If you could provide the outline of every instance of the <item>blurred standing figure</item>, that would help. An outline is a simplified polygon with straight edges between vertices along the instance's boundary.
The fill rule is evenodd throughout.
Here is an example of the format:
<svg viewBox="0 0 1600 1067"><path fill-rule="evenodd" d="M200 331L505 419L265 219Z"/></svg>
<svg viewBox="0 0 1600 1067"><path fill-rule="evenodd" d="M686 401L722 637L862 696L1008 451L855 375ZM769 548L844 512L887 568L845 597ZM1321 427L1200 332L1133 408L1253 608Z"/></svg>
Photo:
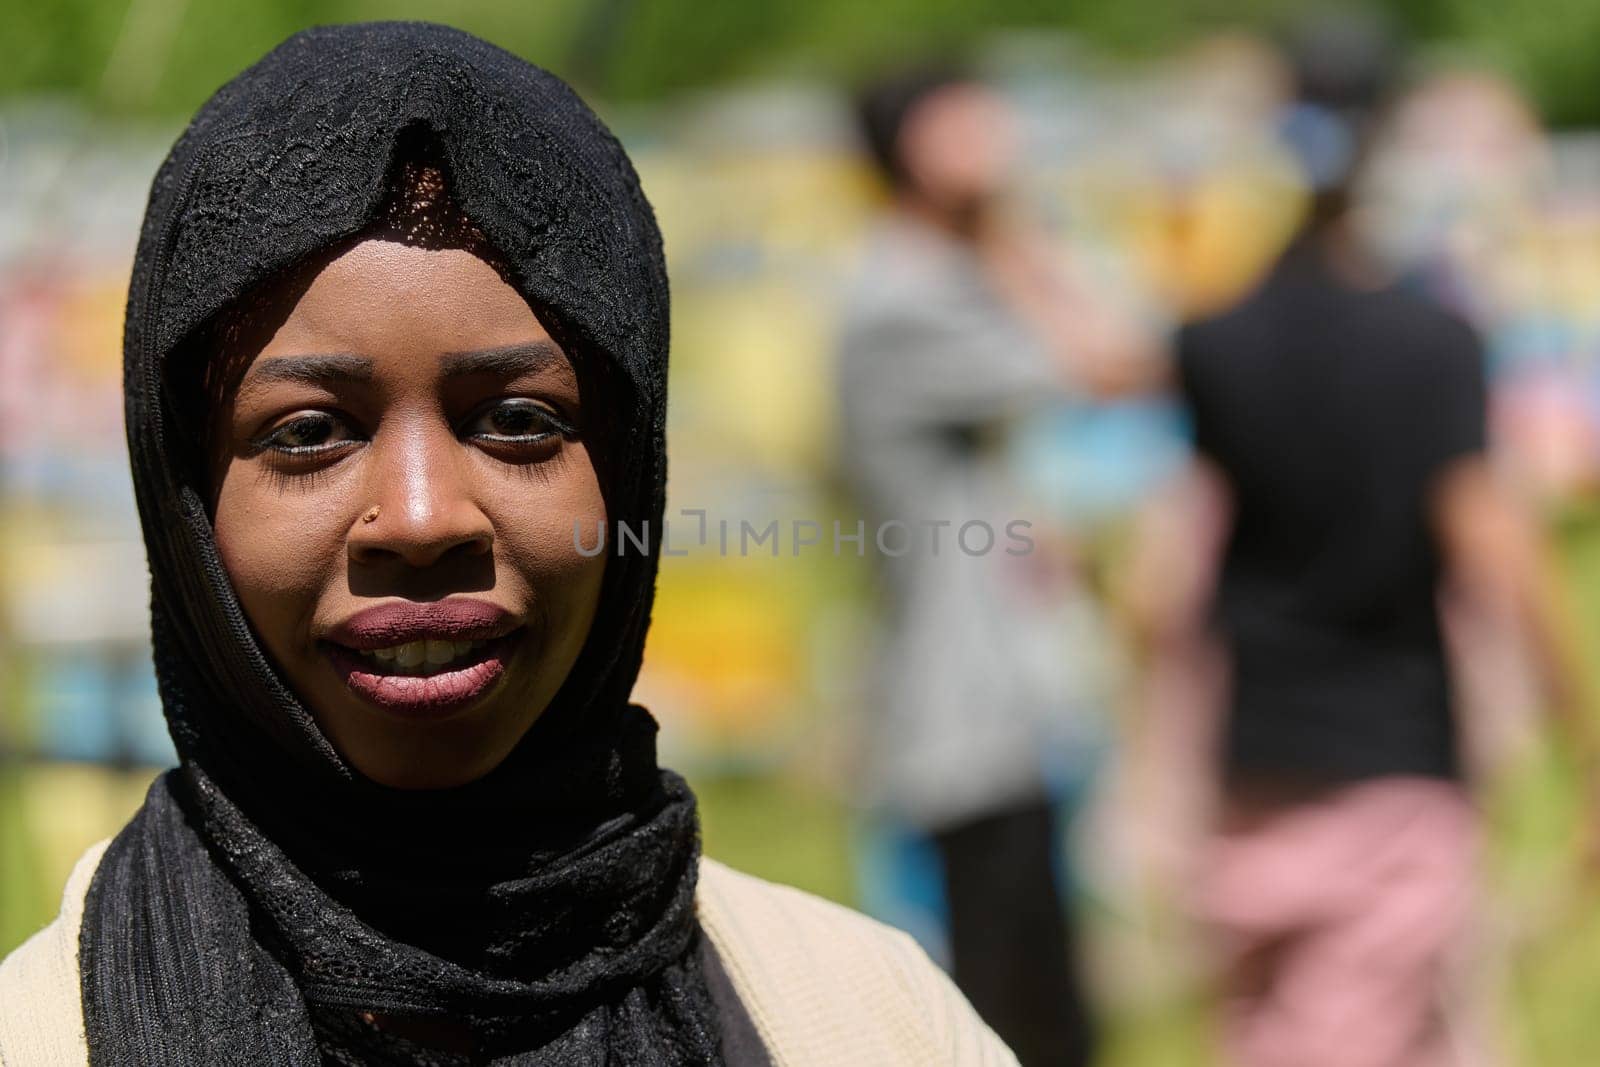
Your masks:
<svg viewBox="0 0 1600 1067"><path fill-rule="evenodd" d="M1015 154L1013 119L1000 97L957 69L925 69L886 78L861 96L860 113L867 142L893 192L892 205L875 229L842 319L839 378L845 472L882 543L867 548L881 569L885 614L868 724L867 789L882 811L931 835L942 862L954 979L1025 1065L1087 1063L1092 1031L1075 963L1075 939L1052 864L1058 831L1048 782L1048 739L1068 710L1067 639L1059 621L1076 588L1070 564L1044 529L1006 525L1028 516L1006 469L1005 435L1017 420L1062 397L1069 384L1112 390L1142 372L1132 335L1111 315L1092 306L1025 229L1002 215L1000 196ZM985 536L972 520L986 521L997 540L983 552Z"/></svg>
<svg viewBox="0 0 1600 1067"><path fill-rule="evenodd" d="M1558 663L1561 644L1535 535L1495 483L1486 459L1485 373L1478 339L1462 321L1386 282L1354 238L1345 194L1362 138L1362 110L1380 83L1382 49L1344 25L1310 36L1289 131L1316 189L1310 220L1261 287L1234 310L1181 332L1179 370L1201 453L1226 491L1232 520L1214 606L1232 664L1220 818L1206 850L1198 897L1201 913L1222 954L1226 1042L1234 1063L1247 1067L1431 1067L1462 1062L1439 1010L1447 964L1472 898L1478 819L1462 780L1451 688L1436 602L1444 579L1491 607L1515 613Z"/></svg>

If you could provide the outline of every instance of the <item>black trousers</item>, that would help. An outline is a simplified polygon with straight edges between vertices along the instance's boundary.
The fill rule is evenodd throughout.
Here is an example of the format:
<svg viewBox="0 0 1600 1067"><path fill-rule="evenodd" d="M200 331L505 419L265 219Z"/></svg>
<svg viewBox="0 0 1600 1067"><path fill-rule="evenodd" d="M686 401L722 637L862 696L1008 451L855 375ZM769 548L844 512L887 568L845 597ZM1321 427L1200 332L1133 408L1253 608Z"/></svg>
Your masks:
<svg viewBox="0 0 1600 1067"><path fill-rule="evenodd" d="M1092 1020L1078 968L1076 929L1057 887L1053 863L1056 822L1052 807L1041 801L984 817L937 832L933 837L943 862L949 911L954 980L981 1016L1012 1049L1024 1067L1082 1067L1092 1060L1094 1041Z"/></svg>

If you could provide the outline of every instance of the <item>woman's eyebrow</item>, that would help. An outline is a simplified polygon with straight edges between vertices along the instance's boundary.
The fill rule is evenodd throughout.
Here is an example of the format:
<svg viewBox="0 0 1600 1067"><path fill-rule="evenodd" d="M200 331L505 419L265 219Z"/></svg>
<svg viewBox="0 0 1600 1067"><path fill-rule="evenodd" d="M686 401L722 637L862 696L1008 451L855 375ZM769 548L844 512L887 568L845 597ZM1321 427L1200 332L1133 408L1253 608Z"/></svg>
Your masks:
<svg viewBox="0 0 1600 1067"><path fill-rule="evenodd" d="M373 361L369 358L347 354L320 354L262 359L251 367L239 389L241 395L271 383L282 382L294 382L310 384L323 384L333 382L366 382L372 379L374 371Z"/></svg>
<svg viewBox="0 0 1600 1067"><path fill-rule="evenodd" d="M515 377L539 372L553 365L565 363L566 357L560 348L551 341L541 340L480 350L444 353L441 359L445 376L454 376L478 373L490 373L506 377Z"/></svg>

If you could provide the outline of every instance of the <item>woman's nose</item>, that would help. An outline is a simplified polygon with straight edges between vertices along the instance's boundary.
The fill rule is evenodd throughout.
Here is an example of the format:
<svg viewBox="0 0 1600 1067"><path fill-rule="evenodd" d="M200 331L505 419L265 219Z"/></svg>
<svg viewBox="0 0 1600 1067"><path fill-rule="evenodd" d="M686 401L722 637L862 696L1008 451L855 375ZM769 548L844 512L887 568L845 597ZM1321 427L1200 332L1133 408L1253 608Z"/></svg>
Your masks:
<svg viewBox="0 0 1600 1067"><path fill-rule="evenodd" d="M492 549L493 527L476 500L470 480L469 456L461 455L460 445L450 433L414 432L397 441L374 441L370 447L366 475L367 498L356 502L354 524L348 536L349 556L353 562L371 564L397 560L417 568L430 567L451 553L475 555L488 553Z"/></svg>

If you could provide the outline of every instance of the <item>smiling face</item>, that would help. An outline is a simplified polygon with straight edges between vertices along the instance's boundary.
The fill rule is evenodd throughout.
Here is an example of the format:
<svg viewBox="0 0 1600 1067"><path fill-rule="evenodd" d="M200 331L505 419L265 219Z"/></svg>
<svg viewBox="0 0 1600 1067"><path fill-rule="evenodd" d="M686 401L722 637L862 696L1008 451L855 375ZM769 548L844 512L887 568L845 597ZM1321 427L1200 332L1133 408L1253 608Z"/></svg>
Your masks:
<svg viewBox="0 0 1600 1067"><path fill-rule="evenodd" d="M348 764L378 783L401 788L442 788L471 782L499 765L551 701L578 656L595 616L605 565L605 554L585 556L574 541L575 521L592 538L607 514L591 446L601 402L584 390L570 360L520 294L484 259L462 247L429 247L374 237L354 244L323 265L266 336L226 356L245 371L214 413L211 450L215 534L221 557L251 626L274 662Z"/></svg>

